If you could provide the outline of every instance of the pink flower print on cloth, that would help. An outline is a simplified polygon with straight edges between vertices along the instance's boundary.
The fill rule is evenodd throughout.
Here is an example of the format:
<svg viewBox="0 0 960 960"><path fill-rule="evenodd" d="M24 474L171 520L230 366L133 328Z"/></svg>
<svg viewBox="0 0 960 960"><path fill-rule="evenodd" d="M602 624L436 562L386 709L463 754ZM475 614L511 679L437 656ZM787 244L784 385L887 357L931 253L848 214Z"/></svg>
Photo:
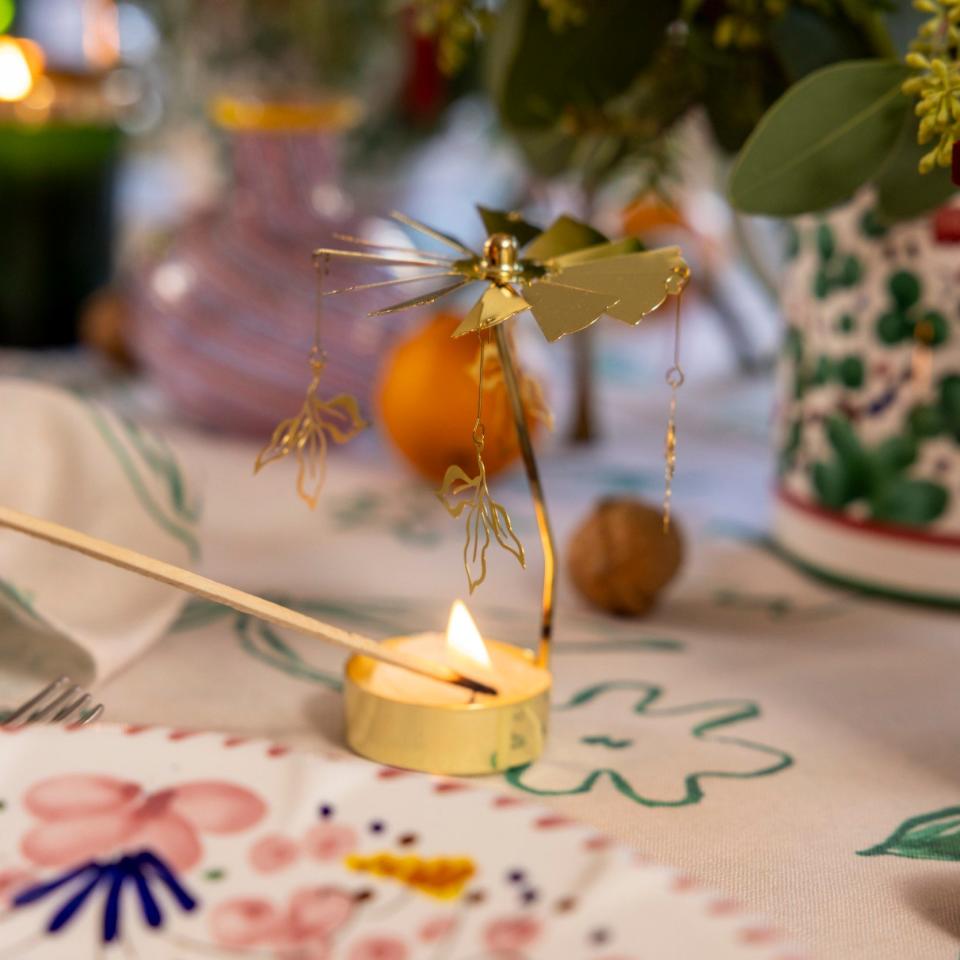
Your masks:
<svg viewBox="0 0 960 960"><path fill-rule="evenodd" d="M106 776L73 773L36 782L24 795L24 807L41 822L22 838L21 851L28 861L37 867L61 867L127 851L152 850L180 873L198 865L203 853L200 834L233 834L247 829L263 819L267 808L263 801L250 790L220 781L195 781L148 794L139 784Z"/></svg>
<svg viewBox="0 0 960 960"><path fill-rule="evenodd" d="M335 887L322 886L302 888L292 894L285 909L278 908L268 900L259 898L238 898L225 901L214 908L210 916L211 933L216 943L229 948L258 948L271 950L282 960L326 960L330 953L333 937L350 919L357 905L353 894Z"/></svg>

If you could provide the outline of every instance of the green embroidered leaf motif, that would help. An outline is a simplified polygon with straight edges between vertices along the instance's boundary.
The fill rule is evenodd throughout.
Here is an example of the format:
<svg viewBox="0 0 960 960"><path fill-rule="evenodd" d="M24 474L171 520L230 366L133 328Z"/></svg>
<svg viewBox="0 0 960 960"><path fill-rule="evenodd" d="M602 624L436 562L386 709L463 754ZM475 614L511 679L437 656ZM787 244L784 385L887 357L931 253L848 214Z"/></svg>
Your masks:
<svg viewBox="0 0 960 960"><path fill-rule="evenodd" d="M824 209L847 199L882 168L899 137L910 105L900 88L910 69L897 61L855 60L820 69L789 89L766 114L744 146L730 180L729 195L734 206L743 212L787 216Z"/></svg>
<svg viewBox="0 0 960 960"><path fill-rule="evenodd" d="M865 850L859 851L860 856L890 855L913 859L944 861L960 861L960 807L949 807L930 813L911 818L905 821L884 842Z"/></svg>
<svg viewBox="0 0 960 960"><path fill-rule="evenodd" d="M616 750L628 748L633 745L634 740L626 738L616 738L605 735L594 735L581 737L581 743L592 746L602 746L607 748Z"/></svg>
<svg viewBox="0 0 960 960"><path fill-rule="evenodd" d="M664 704L665 690L647 682L619 679L582 688L565 703L555 704L551 722L555 728L554 741L566 744L561 757L548 751L537 763L514 767L504 774L508 784L535 796L575 796L610 787L629 801L648 808L681 808L701 803L705 799L708 781L747 781L776 774L791 767L794 759L780 748L746 738L737 727L761 716L760 705L748 700L716 700Z"/></svg>

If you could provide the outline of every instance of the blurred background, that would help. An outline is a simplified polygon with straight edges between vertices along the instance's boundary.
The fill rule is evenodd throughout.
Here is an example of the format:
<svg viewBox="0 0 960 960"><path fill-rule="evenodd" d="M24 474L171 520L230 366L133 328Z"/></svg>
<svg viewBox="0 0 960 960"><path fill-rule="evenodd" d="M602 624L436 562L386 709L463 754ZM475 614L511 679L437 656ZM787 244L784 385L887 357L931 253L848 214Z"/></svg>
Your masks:
<svg viewBox="0 0 960 960"><path fill-rule="evenodd" d="M682 245L695 277L685 301L683 360L688 379L707 392L736 381L747 385L729 419L768 441L769 463L785 488L825 509L911 526L956 523L958 397L954 256L957 231L944 152L924 180L917 171L917 121L905 94L883 115L884 129L859 129L825 165L842 196L790 194L805 177L786 175L776 199L748 200L727 186L739 152L743 181L781 161L744 146L779 99L837 64L871 62L907 72L900 60L926 17L907 4L856 0L349 0L0 0L0 370L36 375L86 390L122 385L129 408L220 433L264 440L302 401L317 301L310 251L344 233L389 246L412 240L387 214L399 209L478 246L484 237L474 204L516 210L543 226L563 211L589 221L608 236ZM476 392L464 346L437 335L454 327L463 302L377 320L365 314L386 301L374 291L329 300L322 322L326 390L355 394L384 441L412 471L435 480L471 424ZM554 445L583 444L616 434L624 397L647 393L667 407L663 376L673 352L672 317L653 315L639 335L610 320L551 349L524 326L520 349L557 415ZM892 437L934 445L929 456L874 457L883 482L862 483L862 456ZM860 81L840 84L830 98L852 117L872 94ZM792 126L815 152L829 120L808 109ZM772 373L779 355L786 367L778 400ZM659 455L661 422L643 436ZM856 435L854 459L837 430Z"/></svg>

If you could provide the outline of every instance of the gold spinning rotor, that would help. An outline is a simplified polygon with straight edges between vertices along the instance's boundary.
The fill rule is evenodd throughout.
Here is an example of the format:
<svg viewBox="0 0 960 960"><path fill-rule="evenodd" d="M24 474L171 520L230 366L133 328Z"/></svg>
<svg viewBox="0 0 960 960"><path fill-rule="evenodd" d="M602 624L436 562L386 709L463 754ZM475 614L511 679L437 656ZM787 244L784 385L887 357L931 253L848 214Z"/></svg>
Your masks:
<svg viewBox="0 0 960 960"><path fill-rule="evenodd" d="M479 213L489 234L481 253L474 252L460 240L396 212L392 218L457 252L458 257L410 248L382 246L344 235L337 237L357 246L407 254L409 259L356 250L321 248L314 253L318 259L341 258L389 266L401 266L430 269L418 276L350 286L328 291L327 295L451 277L454 281L427 293L372 312L373 317L432 303L470 284L484 281L488 287L452 336L487 330L528 309L549 342L586 328L605 314L634 326L672 294L680 293L691 275L678 246L646 250L637 238L611 241L590 226L563 215L544 230L527 223L518 214L479 208Z"/></svg>

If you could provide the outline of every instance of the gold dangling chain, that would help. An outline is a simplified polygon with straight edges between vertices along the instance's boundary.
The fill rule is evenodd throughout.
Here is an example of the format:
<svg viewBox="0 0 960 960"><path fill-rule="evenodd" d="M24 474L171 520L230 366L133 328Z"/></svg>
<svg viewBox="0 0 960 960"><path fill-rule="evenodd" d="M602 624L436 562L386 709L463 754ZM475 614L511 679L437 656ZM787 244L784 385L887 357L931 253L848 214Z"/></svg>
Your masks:
<svg viewBox="0 0 960 960"><path fill-rule="evenodd" d="M686 379L680 361L681 310L682 294L690 275L689 267L676 267L667 282L667 293L675 296L674 343L673 363L666 373L665 379L671 390L668 418L665 440L665 486L663 504L663 532L668 533L671 523L672 491L677 459L677 433L676 426L677 392Z"/></svg>

